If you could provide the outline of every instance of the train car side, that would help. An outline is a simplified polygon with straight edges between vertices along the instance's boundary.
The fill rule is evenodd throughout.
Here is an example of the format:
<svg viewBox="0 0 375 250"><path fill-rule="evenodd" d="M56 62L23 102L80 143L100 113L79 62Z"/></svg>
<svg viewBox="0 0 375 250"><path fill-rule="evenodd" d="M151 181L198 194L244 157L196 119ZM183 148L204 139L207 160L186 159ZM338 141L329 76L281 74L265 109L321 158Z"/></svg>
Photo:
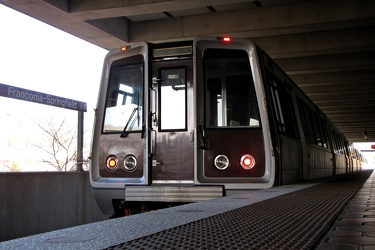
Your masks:
<svg viewBox="0 0 375 250"><path fill-rule="evenodd" d="M322 112L282 70L265 52L258 48L260 54L262 54L261 63L263 70L264 83L267 87L268 113L270 117L272 131L274 150L277 154L279 179L278 183L281 185L305 180L309 180L361 170L362 157L358 151Z"/></svg>

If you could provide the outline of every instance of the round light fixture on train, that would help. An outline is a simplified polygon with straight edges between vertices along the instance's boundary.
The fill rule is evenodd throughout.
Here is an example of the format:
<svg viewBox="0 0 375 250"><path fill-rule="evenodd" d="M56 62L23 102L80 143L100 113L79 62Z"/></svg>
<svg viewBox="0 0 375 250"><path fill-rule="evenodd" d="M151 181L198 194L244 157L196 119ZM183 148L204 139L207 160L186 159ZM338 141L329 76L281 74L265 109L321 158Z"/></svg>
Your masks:
<svg viewBox="0 0 375 250"><path fill-rule="evenodd" d="M254 167L256 162L255 163L255 158L251 155L250 154L246 154L242 156L240 160L240 164L243 168L247 170L252 168Z"/></svg>
<svg viewBox="0 0 375 250"><path fill-rule="evenodd" d="M112 155L108 157L106 161L106 166L107 170L111 171L115 171L118 167L118 158L116 156Z"/></svg>
<svg viewBox="0 0 375 250"><path fill-rule="evenodd" d="M214 162L215 167L220 170L224 170L229 166L230 162L227 156L223 155L219 155L215 157Z"/></svg>
<svg viewBox="0 0 375 250"><path fill-rule="evenodd" d="M137 166L137 162L136 158L132 155L129 155L125 157L124 162L124 166L125 170L130 172L134 171Z"/></svg>

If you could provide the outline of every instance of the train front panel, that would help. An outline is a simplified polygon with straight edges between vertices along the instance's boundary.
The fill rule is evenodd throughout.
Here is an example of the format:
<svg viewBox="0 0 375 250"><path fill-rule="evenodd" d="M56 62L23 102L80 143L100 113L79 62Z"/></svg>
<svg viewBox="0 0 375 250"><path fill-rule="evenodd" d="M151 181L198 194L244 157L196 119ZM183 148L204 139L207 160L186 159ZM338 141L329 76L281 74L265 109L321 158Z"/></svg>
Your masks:
<svg viewBox="0 0 375 250"><path fill-rule="evenodd" d="M249 41L239 40L226 40L222 38L198 39L195 42L196 55L195 59L196 77L195 83L196 95L196 106L197 116L196 129L197 143L196 148L196 183L224 184L227 194L233 190L239 190L261 188L268 188L274 185L275 177L275 162L271 140L264 91L264 87L260 69L256 46Z"/></svg>
<svg viewBox="0 0 375 250"><path fill-rule="evenodd" d="M109 53L104 64L103 73L97 107L92 149L92 158L90 170L91 184L98 203L104 213L111 213L118 202L160 203L171 203L192 202L220 197L233 190L271 187L274 183L275 166L271 143L261 77L255 45L248 41L233 41L228 43L216 38L198 38L193 41L151 44L141 43L128 46L124 51Z"/></svg>

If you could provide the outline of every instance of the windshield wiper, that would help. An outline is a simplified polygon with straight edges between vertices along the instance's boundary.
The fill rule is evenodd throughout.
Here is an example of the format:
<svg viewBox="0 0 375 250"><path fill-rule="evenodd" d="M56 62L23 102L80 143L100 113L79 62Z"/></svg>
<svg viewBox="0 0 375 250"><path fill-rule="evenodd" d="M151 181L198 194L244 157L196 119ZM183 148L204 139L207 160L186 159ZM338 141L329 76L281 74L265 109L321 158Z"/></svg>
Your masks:
<svg viewBox="0 0 375 250"><path fill-rule="evenodd" d="M136 119L132 120L135 114L138 109L139 108L134 108L131 115L128 120L120 136L122 138L124 138L128 136L129 134L130 129L131 130L135 123ZM127 129L129 125L130 123L129 131Z"/></svg>

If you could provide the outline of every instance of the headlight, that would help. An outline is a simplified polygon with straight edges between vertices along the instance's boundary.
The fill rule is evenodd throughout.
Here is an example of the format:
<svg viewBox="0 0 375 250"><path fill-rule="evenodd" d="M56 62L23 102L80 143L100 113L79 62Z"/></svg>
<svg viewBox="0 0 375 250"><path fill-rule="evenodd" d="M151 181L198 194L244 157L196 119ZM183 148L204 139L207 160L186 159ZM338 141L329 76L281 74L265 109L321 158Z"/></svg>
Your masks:
<svg viewBox="0 0 375 250"><path fill-rule="evenodd" d="M124 167L126 171L130 171L128 172L134 171L137 166L137 161L135 157L131 155L129 155L125 157L124 162Z"/></svg>
<svg viewBox="0 0 375 250"><path fill-rule="evenodd" d="M219 155L215 157L214 162L215 167L220 170L224 170L228 167L230 163L228 157L224 155Z"/></svg>
<svg viewBox="0 0 375 250"><path fill-rule="evenodd" d="M108 157L106 161L106 166L107 170L111 171L111 172L115 171L118 167L118 158L116 156L112 155Z"/></svg>

